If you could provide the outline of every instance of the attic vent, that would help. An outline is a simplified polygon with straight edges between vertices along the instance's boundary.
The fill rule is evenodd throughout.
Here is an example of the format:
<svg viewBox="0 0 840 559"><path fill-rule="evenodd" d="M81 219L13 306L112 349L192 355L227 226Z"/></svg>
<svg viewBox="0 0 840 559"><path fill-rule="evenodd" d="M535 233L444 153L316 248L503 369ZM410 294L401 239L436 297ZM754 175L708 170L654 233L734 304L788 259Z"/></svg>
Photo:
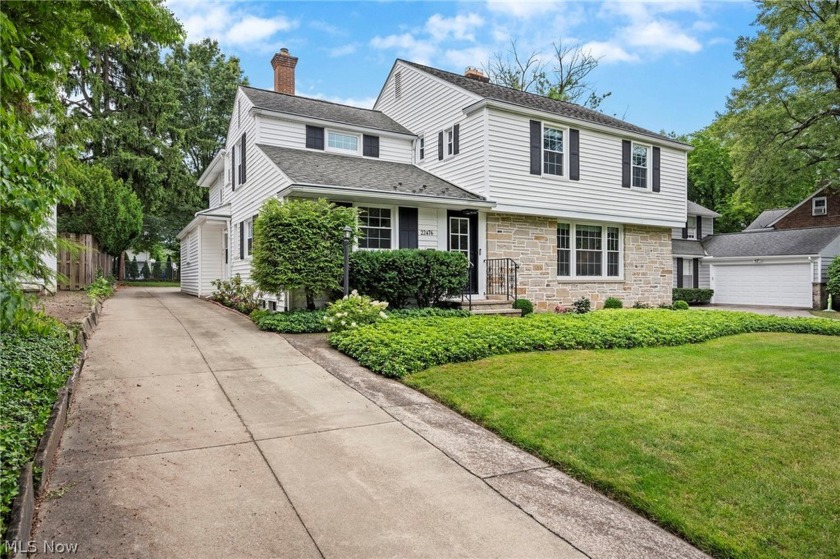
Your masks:
<svg viewBox="0 0 840 559"><path fill-rule="evenodd" d="M395 98L398 100L402 97L401 71L397 71L395 75L394 82L394 88Z"/></svg>

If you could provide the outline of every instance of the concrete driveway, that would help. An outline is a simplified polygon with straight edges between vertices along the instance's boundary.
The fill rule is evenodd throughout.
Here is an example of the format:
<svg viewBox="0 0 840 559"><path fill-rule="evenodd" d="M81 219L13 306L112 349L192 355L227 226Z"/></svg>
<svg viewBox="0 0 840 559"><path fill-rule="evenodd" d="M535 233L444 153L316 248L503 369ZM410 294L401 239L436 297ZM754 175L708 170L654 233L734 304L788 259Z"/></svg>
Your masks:
<svg viewBox="0 0 840 559"><path fill-rule="evenodd" d="M278 335L260 332L244 316L168 289L125 288L105 304L76 393L47 499L42 503L34 536L39 549L44 541L79 544L79 557L612 557L705 557L699 551L528 455L398 383L377 376L349 362L344 369L351 381L329 373Z"/></svg>

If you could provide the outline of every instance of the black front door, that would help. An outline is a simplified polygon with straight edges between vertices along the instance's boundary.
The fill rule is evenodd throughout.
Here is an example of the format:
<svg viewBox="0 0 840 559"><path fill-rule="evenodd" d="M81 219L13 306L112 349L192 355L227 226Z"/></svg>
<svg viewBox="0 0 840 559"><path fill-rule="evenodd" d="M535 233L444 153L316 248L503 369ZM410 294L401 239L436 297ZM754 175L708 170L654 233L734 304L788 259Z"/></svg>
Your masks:
<svg viewBox="0 0 840 559"><path fill-rule="evenodd" d="M470 269L470 293L478 293L478 211L460 211L448 210L447 214L448 222L448 251L462 252L467 257L472 265Z"/></svg>

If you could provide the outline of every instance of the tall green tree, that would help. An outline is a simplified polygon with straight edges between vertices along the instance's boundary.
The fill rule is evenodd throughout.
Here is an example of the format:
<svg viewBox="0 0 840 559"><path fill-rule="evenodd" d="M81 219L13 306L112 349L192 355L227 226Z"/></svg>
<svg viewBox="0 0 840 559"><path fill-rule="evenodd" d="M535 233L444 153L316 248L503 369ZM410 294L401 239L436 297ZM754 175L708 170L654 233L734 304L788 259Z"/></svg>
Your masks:
<svg viewBox="0 0 840 559"><path fill-rule="evenodd" d="M287 200L282 203L272 197L262 207L254 228L252 277L261 291L277 294L287 290L302 289L306 295L307 308L315 310L315 296L327 291L340 288L343 268L344 227L351 227L351 244L358 235L357 209L338 207L325 200Z"/></svg>
<svg viewBox="0 0 840 559"><path fill-rule="evenodd" d="M764 207L785 206L798 201L823 181L840 185L840 48L840 3L836 0L759 0L756 37L738 39L735 55L743 66L736 76L743 80L743 85L732 92L727 104L728 112L721 121L732 137L731 153L734 179L743 198Z"/></svg>

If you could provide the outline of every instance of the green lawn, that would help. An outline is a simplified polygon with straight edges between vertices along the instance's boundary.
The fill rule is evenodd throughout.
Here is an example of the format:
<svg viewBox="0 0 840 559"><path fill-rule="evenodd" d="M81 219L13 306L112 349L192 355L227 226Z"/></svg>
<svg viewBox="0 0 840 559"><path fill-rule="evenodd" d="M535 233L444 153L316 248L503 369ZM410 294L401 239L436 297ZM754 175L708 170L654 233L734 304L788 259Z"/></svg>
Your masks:
<svg viewBox="0 0 840 559"><path fill-rule="evenodd" d="M120 281L120 285L126 286L137 287L180 287L180 282L176 281Z"/></svg>
<svg viewBox="0 0 840 559"><path fill-rule="evenodd" d="M512 442L539 455L573 475L641 511L717 557L790 557L817 558L838 557L840 552L840 338L779 332L732 336L698 344L673 347L523 353L493 357L474 362L445 365L404 377L404 381L484 424Z"/></svg>

